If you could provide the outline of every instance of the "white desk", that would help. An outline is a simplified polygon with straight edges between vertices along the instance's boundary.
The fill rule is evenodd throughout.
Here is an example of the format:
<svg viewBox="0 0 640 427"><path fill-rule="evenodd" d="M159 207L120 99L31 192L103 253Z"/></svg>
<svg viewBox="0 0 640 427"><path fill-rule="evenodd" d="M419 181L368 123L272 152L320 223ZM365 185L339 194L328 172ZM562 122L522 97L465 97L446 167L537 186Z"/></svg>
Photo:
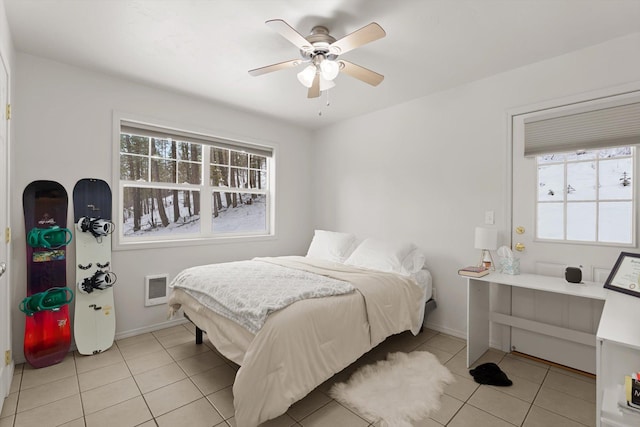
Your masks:
<svg viewBox="0 0 640 427"><path fill-rule="evenodd" d="M467 277L467 366L469 367L489 349L490 329L490 323L494 322L523 329L529 330L567 340L594 346L596 342L595 335L504 314L490 311L490 283L509 286L600 300L606 300L607 292L600 283L586 282L579 284L568 283L564 279L531 274L509 275L498 273L491 273L480 278Z"/></svg>
<svg viewBox="0 0 640 427"><path fill-rule="evenodd" d="M640 299L617 292L611 291L607 298L600 321L597 334L598 343L597 348L597 400L598 420L601 426L640 426L640 413L622 409L618 405L619 395L623 382L624 376L634 372L640 371L640 327Z"/></svg>
<svg viewBox="0 0 640 427"><path fill-rule="evenodd" d="M624 381L624 376L640 370L640 298L605 289L601 283L587 282L580 284L567 283L564 279L530 274L514 275L492 273L480 278L467 278L467 329L467 366L469 367L489 349L490 322L494 322L529 330L584 344L596 346L596 407L597 413L596 426L601 427L633 427L640 426L640 413L622 409L618 405L619 391ZM490 283L605 301L599 324L597 335L594 335L490 311Z"/></svg>

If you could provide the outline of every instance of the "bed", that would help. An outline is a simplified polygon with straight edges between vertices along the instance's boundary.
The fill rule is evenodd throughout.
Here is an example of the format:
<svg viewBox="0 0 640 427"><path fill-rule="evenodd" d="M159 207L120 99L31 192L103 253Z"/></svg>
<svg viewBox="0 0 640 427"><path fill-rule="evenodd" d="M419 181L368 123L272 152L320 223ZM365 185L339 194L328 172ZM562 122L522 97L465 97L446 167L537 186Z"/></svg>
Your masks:
<svg viewBox="0 0 640 427"><path fill-rule="evenodd" d="M355 242L343 243L339 250L324 243L314 245L331 233L331 242L334 247L337 233L317 230L307 256L256 258L251 260L194 267L184 270L171 283L170 308L175 314L180 308L197 329L197 341L202 339L201 331L206 331L208 338L220 353L239 365L233 387L236 426L252 427L282 414L295 402L301 399L315 388L390 336L408 330L417 335L422 327L426 307L433 307L431 276L422 266L425 258L416 257L415 245L401 245L389 250L388 244L368 239L354 249ZM301 277L309 276L329 290L330 296L315 295L294 300L283 307L274 306L265 296L257 297L259 310L247 309L245 283L253 282L260 288L275 287L279 293L279 271L284 271L296 281L302 282ZM237 319L211 301L225 301L221 295L233 287L235 282L243 290L240 297L230 296L240 301L241 309L259 315L266 311L264 318ZM218 294L206 295L203 290L210 282L218 287ZM252 270L245 278L230 272ZM386 262L392 263L398 272L389 267ZM220 286L222 276L228 279ZM409 269L402 270L403 261ZM261 310L266 304L271 310ZM318 253L320 247L328 252Z"/></svg>

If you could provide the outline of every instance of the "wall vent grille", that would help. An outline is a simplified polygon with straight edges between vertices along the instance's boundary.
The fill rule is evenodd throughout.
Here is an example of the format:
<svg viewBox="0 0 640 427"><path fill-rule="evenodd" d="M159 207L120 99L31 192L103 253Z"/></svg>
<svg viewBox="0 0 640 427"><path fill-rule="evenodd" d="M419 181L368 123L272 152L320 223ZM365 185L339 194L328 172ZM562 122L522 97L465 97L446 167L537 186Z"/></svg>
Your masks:
<svg viewBox="0 0 640 427"><path fill-rule="evenodd" d="M169 274L160 274L158 275L153 275L145 276L145 306L152 306L164 304L168 301L168 292Z"/></svg>

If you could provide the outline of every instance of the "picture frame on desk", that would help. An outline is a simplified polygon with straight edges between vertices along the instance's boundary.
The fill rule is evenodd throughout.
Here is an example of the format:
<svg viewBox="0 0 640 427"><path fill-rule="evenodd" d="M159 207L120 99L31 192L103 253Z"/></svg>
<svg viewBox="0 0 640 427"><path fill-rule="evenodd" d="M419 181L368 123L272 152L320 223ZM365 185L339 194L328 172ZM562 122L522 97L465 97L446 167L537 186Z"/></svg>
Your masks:
<svg viewBox="0 0 640 427"><path fill-rule="evenodd" d="M604 284L604 288L620 292L640 298L640 254L625 252L621 252L612 270Z"/></svg>

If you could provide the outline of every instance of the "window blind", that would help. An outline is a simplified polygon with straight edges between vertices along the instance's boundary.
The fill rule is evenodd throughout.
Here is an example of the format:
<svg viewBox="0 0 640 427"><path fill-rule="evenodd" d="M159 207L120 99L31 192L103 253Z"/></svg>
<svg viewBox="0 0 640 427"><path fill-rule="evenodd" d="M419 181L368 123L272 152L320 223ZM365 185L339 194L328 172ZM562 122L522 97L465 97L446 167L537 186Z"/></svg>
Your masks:
<svg viewBox="0 0 640 427"><path fill-rule="evenodd" d="M524 120L525 138L525 157L551 153L593 149L640 144L640 98L636 98L622 100L594 107L578 109L535 116Z"/></svg>
<svg viewBox="0 0 640 427"><path fill-rule="evenodd" d="M127 121L122 120L120 127L120 132L123 133L151 137L161 139L170 139L187 142L210 145L219 148L229 149L266 157L273 157L273 149L270 147L215 137L207 135L178 130L159 127L150 124Z"/></svg>

